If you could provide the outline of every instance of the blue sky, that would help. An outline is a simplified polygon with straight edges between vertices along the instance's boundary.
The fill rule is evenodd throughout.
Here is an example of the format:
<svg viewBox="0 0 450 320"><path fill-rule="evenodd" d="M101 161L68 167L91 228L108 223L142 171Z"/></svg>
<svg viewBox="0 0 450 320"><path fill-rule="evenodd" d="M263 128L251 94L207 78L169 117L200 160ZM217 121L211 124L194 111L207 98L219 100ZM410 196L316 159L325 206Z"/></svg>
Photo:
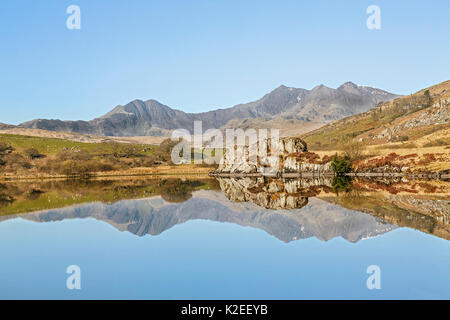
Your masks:
<svg viewBox="0 0 450 320"><path fill-rule="evenodd" d="M189 1L39 0L10 0L0 2L0 122L17 124L34 118L89 119L102 115L119 104L125 104L134 99L155 99L169 106L189 112L198 112L255 100L281 84L309 89L319 84L336 87L347 81L381 88L398 94L408 94L437 83L450 79L450 40L449 1L319 1ZM81 30L67 30L66 25L66 9L71 3L81 7ZM381 30L368 30L366 8L373 3L381 8Z"/></svg>

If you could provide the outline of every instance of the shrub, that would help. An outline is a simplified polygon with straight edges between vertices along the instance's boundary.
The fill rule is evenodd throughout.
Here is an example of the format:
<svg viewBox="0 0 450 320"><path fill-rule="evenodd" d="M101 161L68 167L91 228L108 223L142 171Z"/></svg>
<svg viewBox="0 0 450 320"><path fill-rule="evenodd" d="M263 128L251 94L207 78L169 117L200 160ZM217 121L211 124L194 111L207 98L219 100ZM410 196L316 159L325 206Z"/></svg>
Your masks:
<svg viewBox="0 0 450 320"><path fill-rule="evenodd" d="M428 107L432 106L432 98L430 93L429 90L426 90L424 93L423 102L424 106Z"/></svg>
<svg viewBox="0 0 450 320"><path fill-rule="evenodd" d="M114 171L115 169L115 168L112 164L108 163L105 163L101 162L103 163L98 163L96 170L96 171L103 172Z"/></svg>
<svg viewBox="0 0 450 320"><path fill-rule="evenodd" d="M341 157L336 154L335 154L332 161L331 165L332 169L337 175L341 175L352 171L352 162L348 156L341 156Z"/></svg>
<svg viewBox="0 0 450 320"><path fill-rule="evenodd" d="M355 161L361 159L364 149L362 142L360 142L354 139L348 139L341 143L340 147L342 151L347 158L352 161Z"/></svg>
<svg viewBox="0 0 450 320"><path fill-rule="evenodd" d="M172 150L176 145L182 141L181 137L178 141L173 141L170 139L166 139L160 144L159 148L155 151L155 155L157 156L159 161L168 162L172 163L171 162L171 156ZM193 157L193 149L191 152L191 156Z"/></svg>
<svg viewBox="0 0 450 320"><path fill-rule="evenodd" d="M111 152L115 158L130 158L135 157L142 156L142 153L137 146L130 144L113 142L111 143L110 144Z"/></svg>
<svg viewBox="0 0 450 320"><path fill-rule="evenodd" d="M4 171L9 172L14 172L20 169L31 169L32 167L31 163L22 155L18 153L12 153L5 156L4 156L2 160L3 162L3 167Z"/></svg>
<svg viewBox="0 0 450 320"><path fill-rule="evenodd" d="M424 154L421 160L418 161L417 164L422 165L427 165L431 163L436 161L437 159L435 155L436 154L426 153L428 154Z"/></svg>
<svg viewBox="0 0 450 320"><path fill-rule="evenodd" d="M395 137L391 140L394 142L404 142L409 140L409 137L407 136L399 136Z"/></svg>
<svg viewBox="0 0 450 320"><path fill-rule="evenodd" d="M318 154L311 152L301 152L295 154L297 159L309 163L320 163L319 158L320 160L320 156Z"/></svg>
<svg viewBox="0 0 450 320"><path fill-rule="evenodd" d="M6 160L3 159L4 156L10 154L13 150L13 148L8 144L1 142L0 143L0 166L2 166L6 165Z"/></svg>
<svg viewBox="0 0 450 320"><path fill-rule="evenodd" d="M32 160L37 159L44 158L45 156L45 155L40 153L37 149L33 148L29 148L24 151L24 153L28 158Z"/></svg>
<svg viewBox="0 0 450 320"><path fill-rule="evenodd" d="M443 146L445 146L450 145L450 138L442 138L432 141L430 141L423 145L425 147Z"/></svg>
<svg viewBox="0 0 450 320"><path fill-rule="evenodd" d="M328 155L324 155L322 158L321 162L320 162L321 164L325 164L333 160L333 157Z"/></svg>
<svg viewBox="0 0 450 320"><path fill-rule="evenodd" d="M87 161L92 159L92 155L86 150L82 149L72 149L68 150L64 150L59 153L58 153L56 157L58 161L65 161L70 160L83 161Z"/></svg>
<svg viewBox="0 0 450 320"><path fill-rule="evenodd" d="M0 156L4 155L9 154L13 151L13 148L9 144L2 142L0 142Z"/></svg>

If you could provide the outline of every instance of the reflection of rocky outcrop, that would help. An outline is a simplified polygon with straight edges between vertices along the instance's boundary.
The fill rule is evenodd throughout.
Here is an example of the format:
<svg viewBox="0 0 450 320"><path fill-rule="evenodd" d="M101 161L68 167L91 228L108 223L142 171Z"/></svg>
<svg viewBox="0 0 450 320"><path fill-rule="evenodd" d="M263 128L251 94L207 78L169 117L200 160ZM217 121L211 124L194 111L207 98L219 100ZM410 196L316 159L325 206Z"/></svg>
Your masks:
<svg viewBox="0 0 450 320"><path fill-rule="evenodd" d="M300 208L304 206L308 203L308 197L316 196L323 189L330 191L331 179L275 179L267 177L260 177L256 178L246 177L237 179L229 178L218 178L221 189L224 192L228 199L234 202L251 202L259 206L269 209L289 209Z"/></svg>
<svg viewBox="0 0 450 320"><path fill-rule="evenodd" d="M313 199L301 209L287 210L267 210L248 202L238 203L230 202L222 192L201 190L193 193L193 197L186 202L174 204L166 202L160 196L138 200L125 200L110 204L106 204L97 202L73 207L28 214L0 217L0 221L19 217L39 222L47 222L81 218L93 218L107 222L120 230L125 230L140 236L148 234L157 235L169 229L178 224L197 219L231 223L261 229L285 242L313 237L326 241L336 237L342 237L352 242L356 242L362 239L376 236L392 230L395 226L384 223L369 215L345 209L318 199Z"/></svg>
<svg viewBox="0 0 450 320"><path fill-rule="evenodd" d="M306 172L320 174L332 175L333 173L329 162L324 163L312 161L307 157L315 154L307 152L307 147L306 142L299 138L288 138L272 139L268 138L262 142L252 142L244 146L237 146L227 149L217 170L213 173L217 175L232 174L245 174L278 175L284 173L291 173Z"/></svg>

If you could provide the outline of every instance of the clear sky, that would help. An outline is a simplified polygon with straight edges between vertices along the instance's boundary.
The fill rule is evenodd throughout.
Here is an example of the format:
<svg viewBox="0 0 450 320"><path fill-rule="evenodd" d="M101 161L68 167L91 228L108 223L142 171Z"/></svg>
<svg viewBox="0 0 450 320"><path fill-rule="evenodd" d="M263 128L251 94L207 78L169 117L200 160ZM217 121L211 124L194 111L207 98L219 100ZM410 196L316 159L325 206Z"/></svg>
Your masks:
<svg viewBox="0 0 450 320"><path fill-rule="evenodd" d="M87 120L102 115L117 105L136 99L155 99L171 107L190 112L196 112L227 107L257 99L281 84L309 89L319 84L336 87L347 81L373 86L399 94L408 94L437 83L450 79L450 4L448 0L424 1L359 0L349 1L241 1L224 1L76 0L5 0L0 2L0 122L16 124L36 118L82 119ZM81 30L66 29L67 6L77 4L81 10ZM381 8L381 30L370 30L366 27L367 7L374 4Z"/></svg>

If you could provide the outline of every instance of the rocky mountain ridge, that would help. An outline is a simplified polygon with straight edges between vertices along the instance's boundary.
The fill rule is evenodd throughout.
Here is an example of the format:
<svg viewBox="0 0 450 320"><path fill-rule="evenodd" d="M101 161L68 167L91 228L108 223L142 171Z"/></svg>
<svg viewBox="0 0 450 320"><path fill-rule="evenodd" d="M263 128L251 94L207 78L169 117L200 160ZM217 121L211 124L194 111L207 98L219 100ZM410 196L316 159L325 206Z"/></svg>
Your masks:
<svg viewBox="0 0 450 320"><path fill-rule="evenodd" d="M99 135L104 136L161 136L168 135L170 130L181 128L192 131L194 121L203 121L203 130L225 127L232 120L258 119L263 122L278 119L285 121L309 123L309 122L326 123L347 116L366 111L373 107L379 102L391 100L399 96L379 89L361 86L348 82L335 89L329 88L323 85L317 86L310 90L281 86L257 100L246 104L239 104L231 108L219 109L201 113L187 113L177 109L173 109L155 100L135 100L125 105L119 105L105 115L89 121L69 121L42 119L37 119L20 124L18 127Z"/></svg>

